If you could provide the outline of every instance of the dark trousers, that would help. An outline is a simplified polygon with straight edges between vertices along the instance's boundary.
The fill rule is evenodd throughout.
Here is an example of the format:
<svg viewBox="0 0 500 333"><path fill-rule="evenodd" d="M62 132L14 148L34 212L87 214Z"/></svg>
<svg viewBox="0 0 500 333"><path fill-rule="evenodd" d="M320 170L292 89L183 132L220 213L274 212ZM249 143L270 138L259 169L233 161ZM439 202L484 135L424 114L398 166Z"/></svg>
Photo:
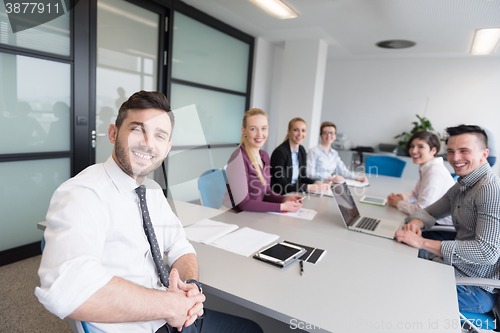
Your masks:
<svg viewBox="0 0 500 333"><path fill-rule="evenodd" d="M244 318L238 317L215 311L205 309L204 314L202 319L197 319L193 324L188 327L183 327L182 333L263 333L263 332L259 325L252 321ZM172 328L170 325L166 324L156 331L156 333L178 333L177 328Z"/></svg>

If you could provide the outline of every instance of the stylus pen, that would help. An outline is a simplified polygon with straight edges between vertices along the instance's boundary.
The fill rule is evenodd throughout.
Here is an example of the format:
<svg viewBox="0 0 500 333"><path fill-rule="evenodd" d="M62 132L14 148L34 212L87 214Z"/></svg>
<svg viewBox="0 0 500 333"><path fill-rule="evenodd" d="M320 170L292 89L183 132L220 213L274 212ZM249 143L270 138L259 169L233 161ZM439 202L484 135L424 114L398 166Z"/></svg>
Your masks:
<svg viewBox="0 0 500 333"><path fill-rule="evenodd" d="M303 262L304 261L300 260L300 271L301 277L304 273L304 267Z"/></svg>

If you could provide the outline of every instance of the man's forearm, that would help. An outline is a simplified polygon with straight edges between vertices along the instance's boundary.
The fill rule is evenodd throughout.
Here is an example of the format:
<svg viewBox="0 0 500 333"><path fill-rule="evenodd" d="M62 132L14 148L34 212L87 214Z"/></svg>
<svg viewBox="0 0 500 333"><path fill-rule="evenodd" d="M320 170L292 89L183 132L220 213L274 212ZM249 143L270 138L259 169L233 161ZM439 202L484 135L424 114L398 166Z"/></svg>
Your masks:
<svg viewBox="0 0 500 333"><path fill-rule="evenodd" d="M179 272L180 278L183 282L184 281L191 279L199 280L198 262L195 254L189 253L184 255L179 258L173 263L172 268L176 268Z"/></svg>
<svg viewBox="0 0 500 333"><path fill-rule="evenodd" d="M107 284L95 293L84 303L73 312L69 317L76 320L108 323L146 321L164 319L169 316L167 313L170 307L168 305L168 298L165 291L154 290L145 288L118 277L113 277Z"/></svg>
<svg viewBox="0 0 500 333"><path fill-rule="evenodd" d="M441 241L434 240L423 238L421 249L427 250L428 251L432 253L442 257L443 256L441 250Z"/></svg>
<svg viewBox="0 0 500 333"><path fill-rule="evenodd" d="M205 301L204 295L197 295L188 297L184 291L178 289L179 277L177 272L173 271L170 276L170 286L169 291L155 290L142 287L118 277L113 277L105 286L100 289L68 316L75 320L105 323L134 322L139 321L166 320L172 327L180 327L191 317L188 313L196 304Z"/></svg>

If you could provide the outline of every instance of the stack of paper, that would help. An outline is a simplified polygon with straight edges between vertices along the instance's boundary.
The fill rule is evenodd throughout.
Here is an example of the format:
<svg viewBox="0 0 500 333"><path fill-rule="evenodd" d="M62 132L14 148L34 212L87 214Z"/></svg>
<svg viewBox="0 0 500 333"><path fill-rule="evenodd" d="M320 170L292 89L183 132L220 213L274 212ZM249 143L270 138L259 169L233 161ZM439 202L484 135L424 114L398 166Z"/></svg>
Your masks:
<svg viewBox="0 0 500 333"><path fill-rule="evenodd" d="M237 229L238 229L238 225L224 223L207 219L205 219L200 221L185 228L186 236L188 240L202 243L207 244L211 243Z"/></svg>
<svg viewBox="0 0 500 333"><path fill-rule="evenodd" d="M302 208L295 212L269 212L273 214L284 215L290 217L298 218L302 219L311 220L314 218L317 213L317 211L309 209L303 208Z"/></svg>
<svg viewBox="0 0 500 333"><path fill-rule="evenodd" d="M278 235L270 234L245 227L236 231L221 238L210 244L225 250L248 257L272 242L276 241L279 237Z"/></svg>

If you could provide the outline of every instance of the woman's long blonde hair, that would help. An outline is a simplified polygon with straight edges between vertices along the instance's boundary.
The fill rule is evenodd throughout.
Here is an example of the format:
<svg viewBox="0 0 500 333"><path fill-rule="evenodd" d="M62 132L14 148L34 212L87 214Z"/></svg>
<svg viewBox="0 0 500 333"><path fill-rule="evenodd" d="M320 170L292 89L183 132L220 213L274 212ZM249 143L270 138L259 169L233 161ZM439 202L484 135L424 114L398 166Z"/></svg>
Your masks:
<svg viewBox="0 0 500 333"><path fill-rule="evenodd" d="M258 156L255 156L253 152L249 147L249 145L246 136L242 133L240 141L240 146L243 145L251 163L255 170L259 179L263 185L266 185L266 182L263 176L259 166L258 160ZM247 118L252 116L259 115L264 115L268 120L268 115L262 110L257 108L253 108L245 112L242 123L242 127L246 129L247 123Z"/></svg>
<svg viewBox="0 0 500 333"><path fill-rule="evenodd" d="M291 119L288 125L288 129L287 134L283 142L287 141L289 139L289 135L288 133L292 128L295 123L299 121L302 122L307 125L307 123L302 118L298 117Z"/></svg>

